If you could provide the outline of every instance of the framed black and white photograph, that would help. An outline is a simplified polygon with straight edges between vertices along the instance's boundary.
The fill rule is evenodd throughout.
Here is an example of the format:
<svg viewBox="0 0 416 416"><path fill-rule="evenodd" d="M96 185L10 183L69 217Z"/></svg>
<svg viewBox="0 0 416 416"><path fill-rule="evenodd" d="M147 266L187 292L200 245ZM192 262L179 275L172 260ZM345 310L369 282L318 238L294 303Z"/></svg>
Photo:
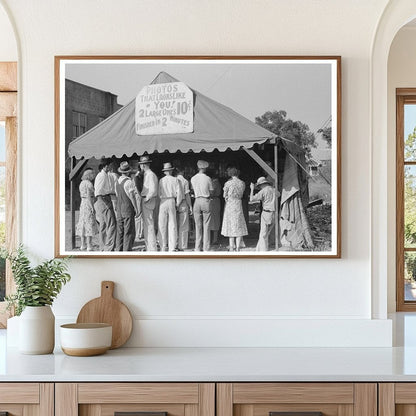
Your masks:
<svg viewBox="0 0 416 416"><path fill-rule="evenodd" d="M101 257L273 257L341 257L341 223L340 198L341 57L131 57L57 56L55 60L56 202L55 235L56 256Z"/></svg>

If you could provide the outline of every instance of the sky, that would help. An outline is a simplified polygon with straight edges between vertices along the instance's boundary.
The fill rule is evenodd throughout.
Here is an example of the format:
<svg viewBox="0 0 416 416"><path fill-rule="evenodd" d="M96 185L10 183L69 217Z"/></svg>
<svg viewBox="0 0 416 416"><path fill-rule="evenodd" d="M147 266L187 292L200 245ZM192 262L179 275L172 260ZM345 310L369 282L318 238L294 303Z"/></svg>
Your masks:
<svg viewBox="0 0 416 416"><path fill-rule="evenodd" d="M406 106L405 104L405 121L404 130L405 128L404 135L404 139L406 140L409 134L411 134L416 126L416 105L411 105L407 104Z"/></svg>
<svg viewBox="0 0 416 416"><path fill-rule="evenodd" d="M118 95L118 102L123 105L134 99L141 89L152 82L159 72L164 71L186 84L191 88L231 108L252 121L267 111L286 110L288 118L306 123L313 133L320 129L331 115L331 67L329 63L301 63L290 61L286 64L264 63L239 64L231 61L216 63L197 63L185 64L183 60L176 63L168 62L141 61L141 63L126 60L121 63L112 63L95 61L95 63L79 61L75 63L68 63L65 68L65 77L72 80Z"/></svg>

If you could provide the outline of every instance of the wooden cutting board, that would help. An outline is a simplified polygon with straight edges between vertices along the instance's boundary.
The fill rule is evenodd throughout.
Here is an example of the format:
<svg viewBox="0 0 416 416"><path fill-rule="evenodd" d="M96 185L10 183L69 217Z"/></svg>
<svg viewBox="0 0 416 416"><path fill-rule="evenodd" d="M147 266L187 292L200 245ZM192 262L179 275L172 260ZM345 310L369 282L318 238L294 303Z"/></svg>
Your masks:
<svg viewBox="0 0 416 416"><path fill-rule="evenodd" d="M127 307L120 301L113 297L113 293L115 284L111 281L103 281L101 284L101 296L90 301L83 306L78 315L77 319L77 323L107 323L112 325L112 340L111 349L117 348L123 345L130 337L132 330L132 317Z"/></svg>

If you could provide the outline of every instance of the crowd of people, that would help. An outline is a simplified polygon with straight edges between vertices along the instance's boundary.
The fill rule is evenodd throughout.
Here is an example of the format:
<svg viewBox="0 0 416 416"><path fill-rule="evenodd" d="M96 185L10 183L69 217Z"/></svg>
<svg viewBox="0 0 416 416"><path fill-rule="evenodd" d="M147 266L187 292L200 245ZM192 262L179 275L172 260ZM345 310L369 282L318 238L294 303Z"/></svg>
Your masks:
<svg viewBox="0 0 416 416"><path fill-rule="evenodd" d="M198 172L188 180L184 176L183 168L174 166L169 162L164 163L162 170L163 176L160 180L151 168L152 161L148 154L140 157L138 171L134 173L128 161L122 161L117 169L109 158L102 160L96 177L91 168L86 168L82 175L79 189L81 200L76 233L80 238L80 251L94 251L93 238L98 235L100 251L113 252L133 251L134 241L144 240L145 251L184 251L188 249L188 242L192 218L194 223L195 239L194 251L211 251L211 245L218 242L219 233L228 239L228 251L240 251L244 244L243 237L248 234L247 219L242 202L246 186L245 182L239 178L240 172L235 166L228 166L227 171L228 181L222 186L217 176L206 174L210 164L204 160L198 160L197 165ZM250 184L249 201L261 203L260 229L256 251L269 251L269 236L274 227L276 199L279 195L270 178L260 177L255 184ZM222 211L221 196L224 198L225 204Z"/></svg>

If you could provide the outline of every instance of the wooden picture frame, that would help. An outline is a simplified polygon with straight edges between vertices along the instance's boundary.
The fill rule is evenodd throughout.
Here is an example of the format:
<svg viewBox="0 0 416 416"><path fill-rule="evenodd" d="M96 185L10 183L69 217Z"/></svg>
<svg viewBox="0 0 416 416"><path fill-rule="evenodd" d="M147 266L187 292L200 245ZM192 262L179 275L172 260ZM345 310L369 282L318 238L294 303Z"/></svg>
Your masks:
<svg viewBox="0 0 416 416"><path fill-rule="evenodd" d="M55 256L87 257L194 258L337 258L341 257L341 57L335 56L55 56Z"/></svg>

